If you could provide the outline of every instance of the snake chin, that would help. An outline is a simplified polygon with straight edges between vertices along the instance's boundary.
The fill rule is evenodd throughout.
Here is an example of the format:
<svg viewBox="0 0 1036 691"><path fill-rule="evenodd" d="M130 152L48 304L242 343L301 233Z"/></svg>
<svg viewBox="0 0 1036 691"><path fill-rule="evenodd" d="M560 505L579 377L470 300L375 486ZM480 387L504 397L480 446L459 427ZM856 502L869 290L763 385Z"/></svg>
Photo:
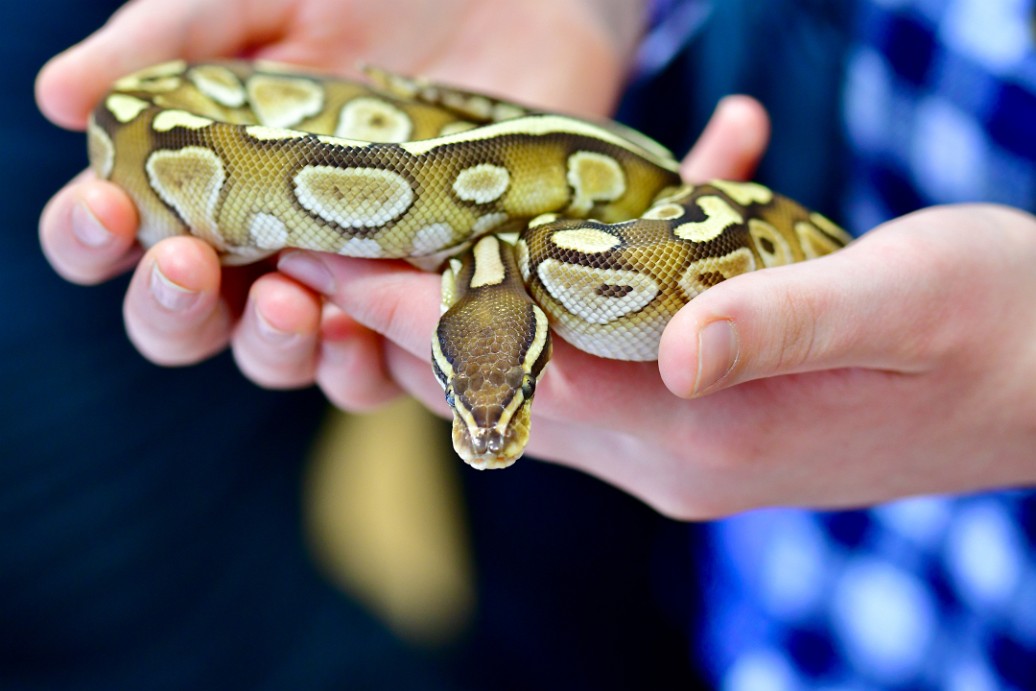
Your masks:
<svg viewBox="0 0 1036 691"><path fill-rule="evenodd" d="M527 437L528 425L509 426L502 432L496 428L469 428L462 420L454 418L453 439L455 451L466 463L479 470L508 468L522 455ZM524 434L517 434L518 429L525 430Z"/></svg>

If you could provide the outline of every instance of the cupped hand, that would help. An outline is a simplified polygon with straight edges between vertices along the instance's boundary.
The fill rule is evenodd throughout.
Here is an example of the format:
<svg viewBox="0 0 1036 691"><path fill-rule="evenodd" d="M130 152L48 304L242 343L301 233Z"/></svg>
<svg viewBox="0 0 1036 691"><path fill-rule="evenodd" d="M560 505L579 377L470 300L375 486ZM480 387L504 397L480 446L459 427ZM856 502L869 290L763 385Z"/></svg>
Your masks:
<svg viewBox="0 0 1036 691"><path fill-rule="evenodd" d="M309 66L338 73L350 73L361 61L557 109L594 115L607 113L616 96L642 23L640 4L609 0L540 0L519 4L504 0L447 0L430 4L405 0L232 0L228 2L137 0L126 5L101 30L49 62L37 78L37 100L42 111L57 125L82 130L91 110L116 78L151 64L177 58L192 60L243 55ZM222 270L212 249L198 240L184 237L163 241L144 253L135 243L137 220L132 202L119 188L84 172L53 197L40 221L41 244L54 269L72 282L97 283L137 266L123 306L130 338L147 358L163 364L190 364L232 345L241 368L259 383L273 387L290 387L336 379L352 371L351 356L368 363L380 349L379 338L338 310L323 307L317 294L284 275L260 268ZM395 387L377 368L362 367L347 392L338 391L336 402L352 407L366 406L395 394Z"/></svg>
<svg viewBox="0 0 1036 691"><path fill-rule="evenodd" d="M658 364L598 360L556 339L555 355L534 401L531 455L583 469L633 493L661 511L680 518L708 518L768 505L851 507L917 494L964 492L1036 482L1036 345L1036 311L1030 306L1036 287L1036 217L992 204L933 207L888 223L841 251L821 259L740 276L710 289L676 314L663 336ZM436 320L436 277L375 263L299 253L285 257L281 267L324 293L360 323L387 336L380 363L388 376L444 415L447 409L428 365L428 336ZM748 172L765 141L763 116L750 101L728 102L689 158L685 170L689 179L720 175L736 178ZM729 128L732 112L754 126Z"/></svg>

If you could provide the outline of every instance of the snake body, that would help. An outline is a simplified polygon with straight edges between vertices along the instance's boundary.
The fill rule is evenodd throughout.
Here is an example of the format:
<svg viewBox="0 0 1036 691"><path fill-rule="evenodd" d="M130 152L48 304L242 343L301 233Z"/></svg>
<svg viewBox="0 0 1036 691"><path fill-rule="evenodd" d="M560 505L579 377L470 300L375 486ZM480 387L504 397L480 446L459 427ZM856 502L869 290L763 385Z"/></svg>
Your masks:
<svg viewBox="0 0 1036 691"><path fill-rule="evenodd" d="M528 439L531 400L551 354L550 328L578 348L604 358L654 360L663 326L689 300L716 283L744 272L824 255L848 243L849 237L831 221L756 183L717 181L694 187L681 184L673 155L649 138L615 123L595 123L371 69L368 83L342 81L277 65L236 61L191 64L180 61L158 65L120 79L93 112L87 131L93 171L126 189L140 210L140 241L147 246L172 235L192 234L214 245L226 263L253 262L288 246L370 258L404 258L422 268L443 271L443 313L432 341L433 368L454 411L454 447L473 467L504 467L520 456Z"/></svg>

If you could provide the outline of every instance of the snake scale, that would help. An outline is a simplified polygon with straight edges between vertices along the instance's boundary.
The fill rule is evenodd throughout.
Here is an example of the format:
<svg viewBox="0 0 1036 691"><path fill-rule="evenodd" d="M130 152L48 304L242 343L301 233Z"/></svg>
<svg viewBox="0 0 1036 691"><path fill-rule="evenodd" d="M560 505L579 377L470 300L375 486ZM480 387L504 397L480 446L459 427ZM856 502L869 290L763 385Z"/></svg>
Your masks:
<svg viewBox="0 0 1036 691"><path fill-rule="evenodd" d="M676 159L658 143L617 123L588 121L528 108L479 94L368 68L368 83L348 82L263 62L226 61L194 64L178 61L154 66L118 80L93 113L87 131L92 170L128 191L140 213L139 239L147 247L168 236L190 233L214 245L226 263L251 263L288 246L370 258L404 258L424 269L442 271L443 313L432 340L433 369L454 412L453 443L461 458L477 468L508 466L522 454L529 435L531 400L551 353L550 329L579 349L608 359L655 360L661 332L676 310L712 285L741 273L824 255L848 243L848 235L827 219L756 183L717 181L697 186L681 185Z"/></svg>

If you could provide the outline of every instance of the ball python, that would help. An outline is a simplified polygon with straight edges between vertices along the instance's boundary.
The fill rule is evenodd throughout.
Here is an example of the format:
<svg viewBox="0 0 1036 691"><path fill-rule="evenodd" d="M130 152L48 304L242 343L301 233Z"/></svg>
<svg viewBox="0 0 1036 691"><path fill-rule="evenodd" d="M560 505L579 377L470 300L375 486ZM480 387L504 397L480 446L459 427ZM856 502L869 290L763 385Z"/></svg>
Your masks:
<svg viewBox="0 0 1036 691"><path fill-rule="evenodd" d="M426 270L442 271L443 312L432 340L432 365L454 415L453 442L459 456L476 468L505 467L521 456L529 436L531 401L551 354L551 330L579 349L601 357L626 360L656 360L660 334L673 314L695 296L721 281L746 272L820 256L847 244L849 236L834 223L757 183L716 180L696 187L682 184L674 156L650 138L616 123L590 121L532 109L485 95L369 68L363 84L261 62L223 61L192 64L175 60L120 78L92 113L87 132L92 170L128 191L140 213L139 239L146 247L172 235L192 234L211 244L228 264L251 262L290 247L372 258L403 258Z"/></svg>

